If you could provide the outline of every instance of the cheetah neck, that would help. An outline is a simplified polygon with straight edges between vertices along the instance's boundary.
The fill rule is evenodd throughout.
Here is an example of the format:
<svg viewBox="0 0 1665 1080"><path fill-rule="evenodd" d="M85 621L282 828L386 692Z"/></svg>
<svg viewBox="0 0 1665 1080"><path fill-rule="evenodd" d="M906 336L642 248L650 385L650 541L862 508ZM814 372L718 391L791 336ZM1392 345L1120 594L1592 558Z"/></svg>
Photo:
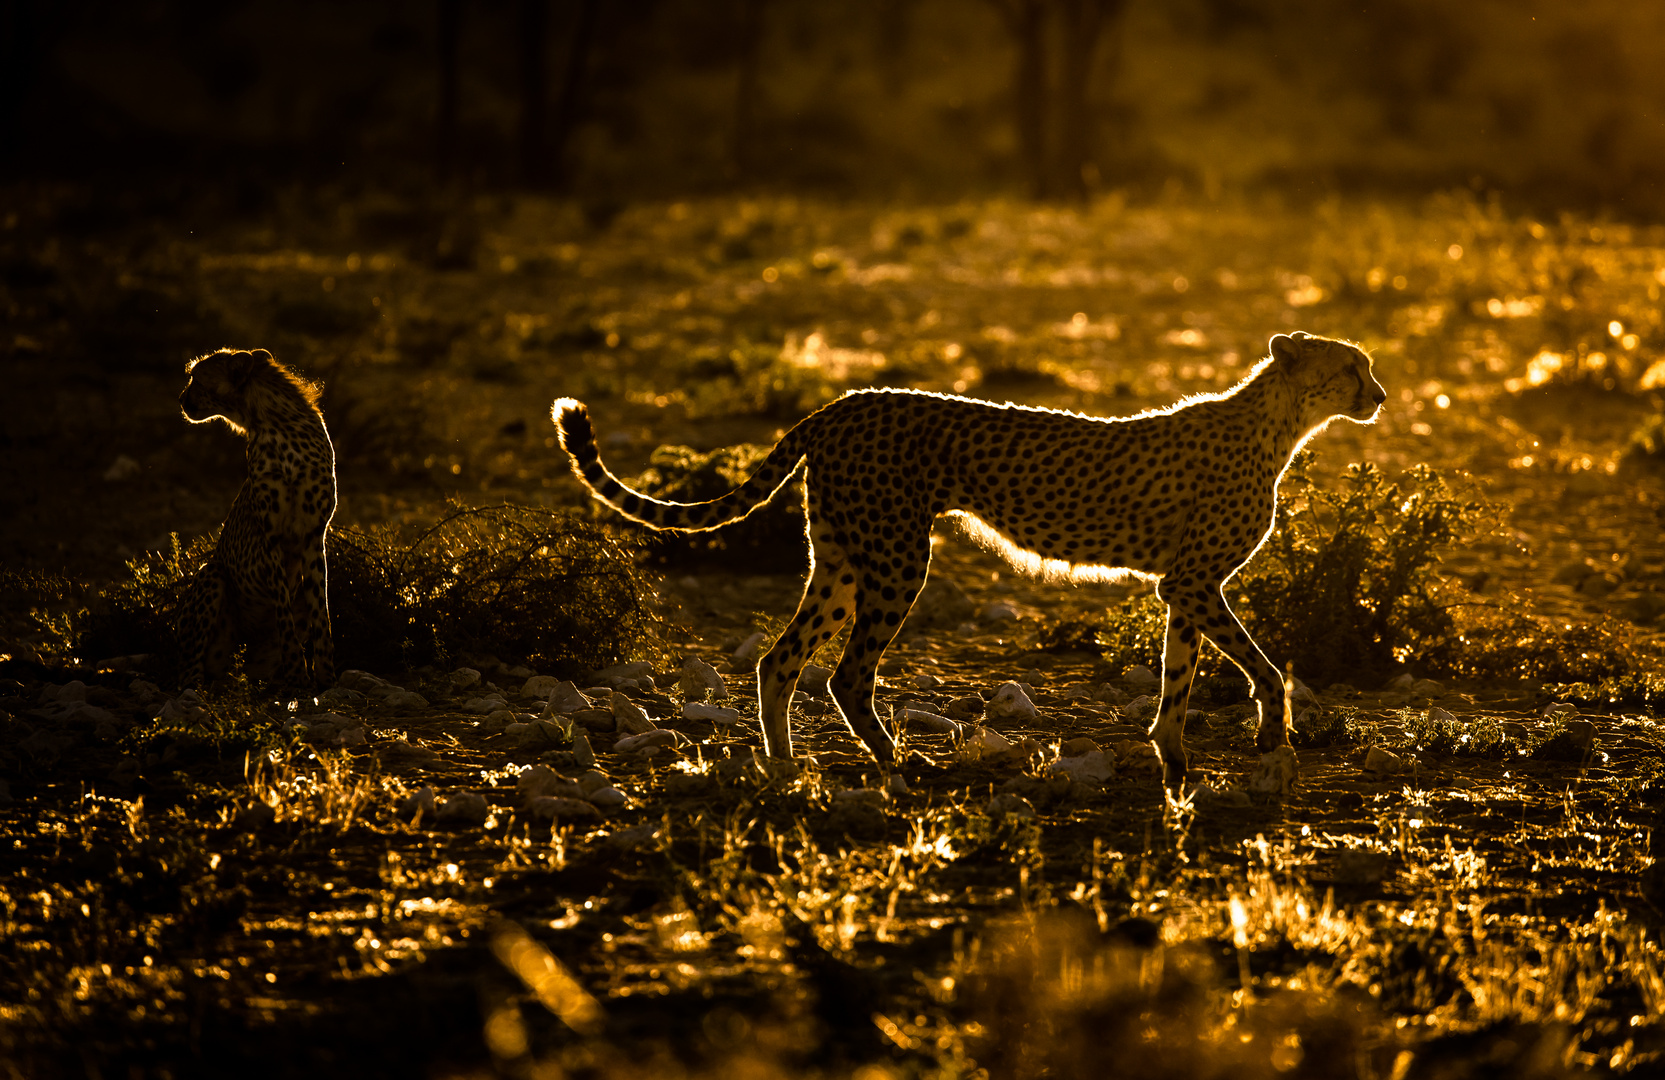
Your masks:
<svg viewBox="0 0 1665 1080"><path fill-rule="evenodd" d="M1264 367L1230 393L1227 399L1253 419L1262 441L1277 459L1287 462L1307 440L1323 428L1323 424L1308 425L1300 415L1299 395L1286 374L1274 364Z"/></svg>

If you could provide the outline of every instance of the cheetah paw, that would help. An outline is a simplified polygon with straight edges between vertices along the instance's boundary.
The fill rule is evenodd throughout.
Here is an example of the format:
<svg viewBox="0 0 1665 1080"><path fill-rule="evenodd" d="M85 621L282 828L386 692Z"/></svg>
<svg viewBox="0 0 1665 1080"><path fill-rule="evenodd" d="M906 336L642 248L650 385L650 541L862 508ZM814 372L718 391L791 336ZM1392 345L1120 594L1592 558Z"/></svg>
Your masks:
<svg viewBox="0 0 1665 1080"><path fill-rule="evenodd" d="M1288 744L1277 747L1263 755L1259 765L1249 779L1249 789L1256 793L1287 797L1291 792L1297 772L1296 754Z"/></svg>

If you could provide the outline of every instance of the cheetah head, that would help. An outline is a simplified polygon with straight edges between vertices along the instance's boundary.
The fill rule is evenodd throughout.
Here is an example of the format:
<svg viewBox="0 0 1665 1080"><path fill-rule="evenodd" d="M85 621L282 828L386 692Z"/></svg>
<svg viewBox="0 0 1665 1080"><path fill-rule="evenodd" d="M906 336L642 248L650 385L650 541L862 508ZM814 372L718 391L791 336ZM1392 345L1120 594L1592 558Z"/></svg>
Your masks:
<svg viewBox="0 0 1665 1080"><path fill-rule="evenodd" d="M263 349L248 351L222 349L191 361L187 366L188 382L179 399L183 415L192 423L205 423L217 418L223 420L240 432L247 426L246 393L250 381L259 366L273 362L271 354Z"/></svg>
<svg viewBox="0 0 1665 1080"><path fill-rule="evenodd" d="M1288 335L1277 335L1271 338L1270 349L1275 362L1290 378L1297 389L1302 419L1309 426L1323 424L1331 419L1344 418L1360 424L1373 423L1386 399L1386 392L1373 375L1371 357L1360 348L1348 342L1316 336L1298 331Z"/></svg>

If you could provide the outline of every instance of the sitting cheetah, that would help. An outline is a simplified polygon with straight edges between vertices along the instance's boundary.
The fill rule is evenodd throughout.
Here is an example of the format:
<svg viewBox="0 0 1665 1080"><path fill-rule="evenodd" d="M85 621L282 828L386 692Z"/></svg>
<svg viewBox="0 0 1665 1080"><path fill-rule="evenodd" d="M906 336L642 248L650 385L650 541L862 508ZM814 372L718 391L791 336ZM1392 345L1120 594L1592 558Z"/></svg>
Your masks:
<svg viewBox="0 0 1665 1080"><path fill-rule="evenodd" d="M1157 593L1168 606L1162 697L1150 731L1170 790L1179 793L1187 770L1182 728L1202 637L1208 637L1245 672L1259 708L1258 748L1290 755L1282 679L1228 607L1221 588L1256 551L1273 527L1277 484L1297 449L1336 418L1371 423L1385 398L1365 352L1345 342L1297 333L1272 337L1269 355L1233 388L1127 418L1105 418L907 390L862 390L845 395L792 428L742 487L714 501L691 504L660 502L624 487L601 463L586 407L573 399L555 400L551 413L576 472L594 494L630 518L659 530L704 531L740 519L770 499L805 462L811 570L799 611L758 665L759 707L766 753L791 757L787 707L805 662L852 617L854 629L831 680L832 694L849 727L882 764L895 760L894 741L874 712L875 669L926 581L934 517L957 511L981 539L1020 568L1062 580L1108 580L1130 575L1159 579Z"/></svg>
<svg viewBox="0 0 1665 1080"><path fill-rule="evenodd" d="M300 378L262 349L251 352L223 349L192 361L180 403L185 418L194 424L219 419L247 440L247 476L225 521L213 555L193 579L181 612L182 686L195 687L225 671L234 642L250 642L254 647L247 664L252 674L275 679L284 686L328 685L334 682L333 645L327 595L325 533L336 507L335 453L318 406L319 387Z"/></svg>

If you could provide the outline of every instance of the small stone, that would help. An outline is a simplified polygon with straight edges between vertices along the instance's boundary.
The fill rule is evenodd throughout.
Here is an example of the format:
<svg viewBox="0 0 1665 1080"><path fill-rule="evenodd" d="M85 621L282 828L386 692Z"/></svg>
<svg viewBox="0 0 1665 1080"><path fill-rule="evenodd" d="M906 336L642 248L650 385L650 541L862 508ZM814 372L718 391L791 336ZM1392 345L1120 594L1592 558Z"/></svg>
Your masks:
<svg viewBox="0 0 1665 1080"><path fill-rule="evenodd" d="M402 740L398 740L381 744L376 751L376 757L383 767L398 766L433 766L439 762L439 755L428 748Z"/></svg>
<svg viewBox="0 0 1665 1080"><path fill-rule="evenodd" d="M512 679L526 679L532 677L534 674L531 669L523 665L514 665L502 669L504 675Z"/></svg>
<svg viewBox="0 0 1665 1080"><path fill-rule="evenodd" d="M630 801L629 795L615 786L606 786L595 790L588 795L588 801L599 810L605 813L617 811L627 806Z"/></svg>
<svg viewBox="0 0 1665 1080"><path fill-rule="evenodd" d="M653 824L643 824L615 831L604 840L608 847L621 851L631 851L640 849L650 844L660 836L660 827Z"/></svg>
<svg viewBox="0 0 1665 1080"><path fill-rule="evenodd" d="M1337 857L1334 878L1337 883L1347 885L1373 885L1381 883L1387 877L1390 866L1390 858L1387 853L1360 848L1353 848L1342 851Z"/></svg>
<svg viewBox="0 0 1665 1080"><path fill-rule="evenodd" d="M482 795L472 792L462 792L453 796L440 805L435 816L435 822L439 825L455 827L476 827L484 824L490 814L490 807L487 801Z"/></svg>
<svg viewBox="0 0 1665 1080"><path fill-rule="evenodd" d="M588 708L575 711L568 715L569 722L591 731L610 732L617 730L617 721L611 708Z"/></svg>
<svg viewBox="0 0 1665 1080"><path fill-rule="evenodd" d="M238 811L233 820L234 827L243 832L255 832L276 821L276 812L273 807L262 801L256 801Z"/></svg>
<svg viewBox="0 0 1665 1080"><path fill-rule="evenodd" d="M718 761L714 767L719 782L753 784L761 783L767 778L754 750L748 748L743 752L732 757Z"/></svg>
<svg viewBox="0 0 1665 1080"><path fill-rule="evenodd" d="M615 753L632 753L662 747L672 747L688 744L687 738L676 731L656 728L643 733L622 738L615 742L613 749Z"/></svg>
<svg viewBox="0 0 1665 1080"><path fill-rule="evenodd" d="M938 677L929 673L922 673L914 677L913 682L918 689L927 691L934 689L942 684L942 680Z"/></svg>
<svg viewBox="0 0 1665 1080"><path fill-rule="evenodd" d="M460 667L446 675L447 681L455 691L459 692L473 687L481 681L482 676L479 670L468 667Z"/></svg>
<svg viewBox="0 0 1665 1080"><path fill-rule="evenodd" d="M428 700L418 693L396 687L383 697L383 701L387 706L404 711L415 711L426 709L429 705Z"/></svg>
<svg viewBox="0 0 1665 1080"><path fill-rule="evenodd" d="M516 722L504 726L500 731L512 746L524 746L536 740L530 724ZM486 722L482 721L482 728Z"/></svg>
<svg viewBox="0 0 1665 1080"><path fill-rule="evenodd" d="M892 706L892 731L905 730L936 734L946 734L957 738L961 732L961 726L947 717L923 710Z"/></svg>
<svg viewBox="0 0 1665 1080"><path fill-rule="evenodd" d="M1296 755L1291 747L1286 744L1277 747L1262 756L1259 764L1250 778L1249 787L1252 792L1288 798L1292 790L1298 772Z"/></svg>
<svg viewBox="0 0 1665 1080"><path fill-rule="evenodd" d="M397 815L403 821L415 824L423 820L432 821L436 811L436 799L434 789L430 786L424 786L401 801L397 809Z"/></svg>
<svg viewBox="0 0 1665 1080"><path fill-rule="evenodd" d="M577 731L573 734L571 742L575 765L584 768L594 767L596 760L593 749L585 732Z"/></svg>
<svg viewBox="0 0 1665 1080"><path fill-rule="evenodd" d="M1105 682L1098 685L1092 694L1093 700L1103 703L1118 706L1125 704L1128 700L1128 695L1113 683Z"/></svg>
<svg viewBox="0 0 1665 1080"><path fill-rule="evenodd" d="M644 711L622 692L614 691L611 696L610 707L619 732L626 735L637 735L656 730L657 727Z"/></svg>
<svg viewBox="0 0 1665 1080"><path fill-rule="evenodd" d="M910 789L904 777L898 773L893 773L885 780L885 790L891 797L898 797L909 793Z"/></svg>
<svg viewBox="0 0 1665 1080"><path fill-rule="evenodd" d="M985 713L987 706L983 699L976 695L966 695L951 700L943 708L943 714L951 719L961 723L980 719Z"/></svg>
<svg viewBox="0 0 1665 1080"><path fill-rule="evenodd" d="M86 701L87 687L81 680L72 680L62 685L47 685L43 687L38 699L42 704L53 702L65 703Z"/></svg>
<svg viewBox="0 0 1665 1080"><path fill-rule="evenodd" d="M730 658L735 670L741 670L755 666L761 654L766 637L762 632L756 632L745 639L736 649Z"/></svg>
<svg viewBox="0 0 1665 1080"><path fill-rule="evenodd" d="M328 689L319 694L316 700L319 705L328 709L351 708L363 707L368 701L367 696L359 691L337 686Z"/></svg>
<svg viewBox="0 0 1665 1080"><path fill-rule="evenodd" d="M463 705L464 710L468 712L483 715L489 714L495 711L508 708L507 700L498 695L493 694L469 698Z"/></svg>
<svg viewBox="0 0 1665 1080"><path fill-rule="evenodd" d="M1020 615L1012 604L1002 601L997 601L984 607L981 613L981 618L984 622L992 624L1001 624L1017 621Z"/></svg>
<svg viewBox="0 0 1665 1080"><path fill-rule="evenodd" d="M547 700L555 689L563 683L551 676L542 676L534 675L526 680L522 686L520 693L521 697L543 700Z"/></svg>
<svg viewBox="0 0 1665 1080"><path fill-rule="evenodd" d="M961 744L961 757L972 761L1011 756L1016 756L1017 746L998 732L988 727L978 726L968 730Z"/></svg>
<svg viewBox="0 0 1665 1080"><path fill-rule="evenodd" d="M150 705L161 697L160 688L154 683L141 679L135 679L129 684L128 691L138 705L143 706Z"/></svg>
<svg viewBox="0 0 1665 1080"><path fill-rule="evenodd" d="M343 748L367 745L369 741L365 726L361 723L338 730L336 745Z"/></svg>
<svg viewBox="0 0 1665 1080"><path fill-rule="evenodd" d="M1367 754L1363 766L1366 771L1379 773L1385 775L1396 775L1410 770L1411 764L1404 758L1388 750L1378 747L1372 747Z"/></svg>
<svg viewBox="0 0 1665 1080"><path fill-rule="evenodd" d="M1420 679L1414 681L1408 689L1413 697L1421 697L1436 698L1444 695L1446 691L1444 684L1436 680L1428 679Z"/></svg>
<svg viewBox="0 0 1665 1080"><path fill-rule="evenodd" d="M691 702L683 706L682 713L683 719L702 721L721 726L733 725L740 722L740 713L734 709L705 704L700 702Z"/></svg>
<svg viewBox="0 0 1665 1080"><path fill-rule="evenodd" d="M1048 765L1049 773L1068 777L1075 782L1099 787L1115 776L1115 769L1104 753L1096 748L1078 756L1061 757Z"/></svg>
<svg viewBox="0 0 1665 1080"><path fill-rule="evenodd" d="M1029 800L1020 795L1012 793L1002 793L992 797L987 805L986 810L990 817L998 819L1009 817L1020 820L1034 820L1038 815Z"/></svg>
<svg viewBox="0 0 1665 1080"><path fill-rule="evenodd" d="M513 711L506 709L499 709L492 712L479 722L478 729L485 734L494 734L504 731L510 724L527 725L527 721L519 719Z"/></svg>
<svg viewBox="0 0 1665 1080"><path fill-rule="evenodd" d="M1555 702L1545 707L1542 714L1547 719L1553 720L1558 717L1576 717L1580 714L1576 704L1569 702Z"/></svg>
<svg viewBox="0 0 1665 1080"><path fill-rule="evenodd" d="M380 696L379 692L385 689L389 684L379 677L358 669L349 669L340 673L337 682L337 686L372 696Z"/></svg>
<svg viewBox="0 0 1665 1080"><path fill-rule="evenodd" d="M806 664L801 671L797 689L813 696L826 697L830 692L830 679L834 673L832 669L813 664Z"/></svg>
<svg viewBox="0 0 1665 1080"><path fill-rule="evenodd" d="M1026 723L1035 721L1039 715L1034 703L1021 684L1014 682L1008 682L999 687L986 706L986 716L991 722Z"/></svg>
<svg viewBox="0 0 1665 1080"><path fill-rule="evenodd" d="M1387 685L1388 690L1399 692L1408 692L1417 681L1415 677L1408 673L1402 673L1389 681Z"/></svg>
<svg viewBox="0 0 1665 1080"><path fill-rule="evenodd" d="M831 800L834 806L861 804L882 807L889 799L888 793L883 789L869 788L857 788L836 791L832 793Z"/></svg>
<svg viewBox="0 0 1665 1080"><path fill-rule="evenodd" d="M1077 757L1087 754L1100 751L1101 747L1095 740L1085 737L1078 737L1063 742L1059 748L1059 758Z"/></svg>
<svg viewBox="0 0 1665 1080"><path fill-rule="evenodd" d="M1124 739L1116 743L1112 749L1115 755L1118 769L1139 772L1154 771L1160 767L1154 745L1147 741L1142 740Z"/></svg>
<svg viewBox="0 0 1665 1080"><path fill-rule="evenodd" d="M678 681L688 703L722 700L729 695L726 683L716 669L698 657L690 655L684 660Z"/></svg>
<svg viewBox="0 0 1665 1080"><path fill-rule="evenodd" d="M1146 695L1141 695L1133 699L1120 709L1120 713L1123 718L1133 722L1142 722L1150 719L1155 715L1159 706L1159 699Z"/></svg>
<svg viewBox="0 0 1665 1080"><path fill-rule="evenodd" d="M1132 665L1125 669L1122 676L1123 681L1137 690L1147 690L1160 685L1161 679L1151 669L1144 665Z"/></svg>
<svg viewBox="0 0 1665 1080"><path fill-rule="evenodd" d="M652 664L644 659L619 664L604 668L596 672L593 677L599 683L605 685L608 680L624 680L639 681L645 677L651 679L652 675Z"/></svg>
<svg viewBox="0 0 1665 1080"><path fill-rule="evenodd" d="M600 820L600 811L591 803L580 798L544 795L532 797L526 801L524 808L525 816L537 823L593 821Z"/></svg>
<svg viewBox="0 0 1665 1080"><path fill-rule="evenodd" d="M521 772L516 783L516 794L523 800L546 796L556 796L578 799L583 797L583 790L575 781L567 779L546 765L536 765Z"/></svg>
<svg viewBox="0 0 1665 1080"><path fill-rule="evenodd" d="M592 707L590 701L569 681L560 681L551 689L543 714L547 718L555 713L568 714Z"/></svg>
<svg viewBox="0 0 1665 1080"><path fill-rule="evenodd" d="M1235 788L1214 788L1203 784L1194 790L1193 796L1194 804L1200 809L1237 809L1251 806L1251 800L1248 792Z"/></svg>
<svg viewBox="0 0 1665 1080"><path fill-rule="evenodd" d="M1435 706L1430 706L1427 711L1426 716L1430 722L1441 724L1452 724L1456 722L1456 717L1445 709Z"/></svg>

